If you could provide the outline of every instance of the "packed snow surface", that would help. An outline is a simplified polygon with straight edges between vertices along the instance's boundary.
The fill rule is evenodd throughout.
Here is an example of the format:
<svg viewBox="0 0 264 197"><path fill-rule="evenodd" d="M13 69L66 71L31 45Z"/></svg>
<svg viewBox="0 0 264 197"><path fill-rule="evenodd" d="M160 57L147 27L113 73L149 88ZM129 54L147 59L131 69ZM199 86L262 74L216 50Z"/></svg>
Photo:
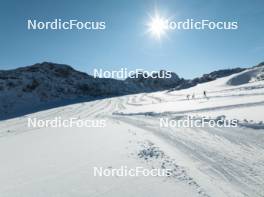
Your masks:
<svg viewBox="0 0 264 197"><path fill-rule="evenodd" d="M264 98L264 81L260 79L263 67L251 69L190 88L178 91L167 91L138 94L75 104L56 108L0 122L0 197L59 197L82 197L105 196L109 197L138 196L147 197L176 196L249 197L264 197L264 130L263 124ZM160 128L160 118L164 117L174 119L187 116L204 117L211 119L222 116L229 120L236 119L240 122L238 127L232 128L205 127L201 128ZM73 117L83 119L98 120L102 119L106 120L106 127L102 128L27 128L27 117L49 120L59 116L65 119ZM142 176L134 177L122 177L118 176L100 177L93 175L93 169L97 166L111 169L126 165L129 169L141 166L147 169L158 168L172 170L172 175L163 177ZM186 99L189 93L190 100Z"/></svg>

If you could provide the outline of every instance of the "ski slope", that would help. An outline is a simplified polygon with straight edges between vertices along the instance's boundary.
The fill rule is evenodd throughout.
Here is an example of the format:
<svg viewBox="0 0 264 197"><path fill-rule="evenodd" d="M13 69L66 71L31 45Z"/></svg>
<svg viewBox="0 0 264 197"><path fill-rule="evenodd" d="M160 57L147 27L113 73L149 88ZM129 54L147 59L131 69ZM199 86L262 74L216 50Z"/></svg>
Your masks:
<svg viewBox="0 0 264 197"><path fill-rule="evenodd" d="M183 196L242 197L246 196L255 197L264 197L264 130L263 123L264 97L264 81L256 80L263 71L263 67L251 69L223 78L187 89L178 91L168 91L138 94L81 103L56 108L0 122L0 197L7 197L74 197L111 196L115 197L132 196L158 196ZM213 118L224 115L227 119L238 119L240 125L236 128L159 128L159 121L160 117L177 118L188 115L213 119ZM27 117L36 117L40 119L51 119L58 116L65 118L77 117L81 119L106 119L106 128L27 128ZM130 168L141 166L148 169L157 168L167 168L172 170L172 175L167 177L140 176L136 177L94 177L93 172L93 166L101 166L107 168L117 168L124 165ZM195 99L186 100L186 95L195 93ZM204 89L207 93L208 99L203 96Z"/></svg>

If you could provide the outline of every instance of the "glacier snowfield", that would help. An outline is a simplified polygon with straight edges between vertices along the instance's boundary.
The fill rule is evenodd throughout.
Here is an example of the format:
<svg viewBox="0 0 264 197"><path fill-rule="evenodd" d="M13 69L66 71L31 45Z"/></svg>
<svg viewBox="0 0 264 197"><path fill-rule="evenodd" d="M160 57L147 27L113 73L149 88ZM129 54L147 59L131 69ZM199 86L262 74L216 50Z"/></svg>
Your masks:
<svg viewBox="0 0 264 197"><path fill-rule="evenodd" d="M131 95L80 103L51 109L8 120L0 121L0 197L87 197L104 196L111 197L136 196L140 197L183 196L240 197L264 197L264 120L263 116L264 108L264 80L258 80L258 76L263 73L263 67L248 70L187 89L176 91L166 91ZM222 115L228 120L236 119L240 121L237 128L160 128L158 120L162 117L174 118L188 115L213 119ZM77 117L81 119L106 120L106 128L27 128L27 118L51 119L58 116L65 118ZM172 170L172 176L162 177L141 176L135 177L95 177L92 170L96 166L101 166L107 168L118 168L123 165L132 168L139 166L149 169L156 168L167 168ZM195 94L195 98L189 100L185 99L187 94ZM203 93L204 89L209 99L204 98Z"/></svg>

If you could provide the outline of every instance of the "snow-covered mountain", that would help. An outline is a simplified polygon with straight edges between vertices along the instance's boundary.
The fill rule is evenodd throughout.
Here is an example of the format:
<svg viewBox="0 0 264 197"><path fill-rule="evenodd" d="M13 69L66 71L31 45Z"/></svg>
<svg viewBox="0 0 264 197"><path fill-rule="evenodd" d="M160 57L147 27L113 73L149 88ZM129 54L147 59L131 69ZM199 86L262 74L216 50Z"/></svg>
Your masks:
<svg viewBox="0 0 264 197"><path fill-rule="evenodd" d="M121 96L63 106L7 120L0 121L0 153L1 157L0 170L0 197L33 197L60 196L77 197L90 196L113 197L133 196L144 197L148 196L157 197L165 196L170 197L180 196L201 197L263 197L264 179L264 120L263 116L264 106L264 85L263 74L264 66L257 66L229 76L224 77L181 90L152 92ZM75 127L71 128L28 128L27 123L27 118L37 118L43 120L51 120L59 116L65 120L75 117L81 120L106 120L106 126L102 128ZM146 169L165 169L170 170L171 174L164 177L150 176L110 176L104 177L94 176L93 167L102 167L108 169L116 169L126 165L130 170L140 166ZM215 122L220 119L227 120L238 120L238 127L160 127L160 119L165 118L169 120L184 120L191 115L196 120L204 119ZM29 89L37 90L36 85L30 83ZM186 95L196 95L187 100ZM203 91L207 93L205 98Z"/></svg>
<svg viewBox="0 0 264 197"><path fill-rule="evenodd" d="M114 79L104 78L95 78L85 73L74 70L73 68L67 65L44 62L42 63L33 65L12 70L0 71L0 119L17 116L36 111L57 106L64 105L68 103L77 102L90 100L136 93L157 91L171 89L181 89L191 87L204 82L213 80L225 76L245 70L240 68L216 71L198 78L191 80L186 80L179 77L176 73L171 73L171 78L154 78L150 77L146 78L142 76L137 78L129 78L123 81ZM159 71L163 73L167 71Z"/></svg>
<svg viewBox="0 0 264 197"><path fill-rule="evenodd" d="M202 77L198 77L190 80L182 80L182 82L181 83L173 87L172 90L178 90L187 88L195 86L198 84L208 82L215 80L219 78L225 77L233 74L241 72L245 70L245 68L236 68L232 69L225 69L214 71L208 74L204 74Z"/></svg>
<svg viewBox="0 0 264 197"><path fill-rule="evenodd" d="M187 88L192 87L198 84L207 82L212 81L216 79L228 76L237 73L241 72L245 70L245 68L236 68L232 69L226 69L214 71L208 74L204 74L202 77L198 77L193 79L188 79L180 78L176 73L172 72L171 73L171 77L169 78L156 78L157 75L158 77L158 73L154 73L153 76L144 77L143 73L136 78L127 78L125 81L134 85L143 92L146 92L166 90L170 89L175 90L183 89ZM167 71L161 70L159 76L165 75Z"/></svg>
<svg viewBox="0 0 264 197"><path fill-rule="evenodd" d="M56 64L45 62L40 64L36 64L32 66L24 67L12 70L0 71L0 118L7 116L13 116L25 114L25 113L63 104L62 101L65 103L73 102L77 99L89 100L98 98L109 97L134 93L137 91L134 87L125 84L121 81L113 79L107 79L95 78L85 73L80 72L67 65Z"/></svg>
<svg viewBox="0 0 264 197"><path fill-rule="evenodd" d="M166 76L167 71L163 70L162 70L158 73L154 73L150 76L143 76L146 74L142 73L139 73L137 77L133 78L128 78L124 81L128 83L128 84L132 84L143 92L147 92L164 90L168 89L173 88L180 85L181 84L185 81L184 79L179 77L176 73L172 72L170 72L170 77L166 78L163 76ZM160 77L158 76L162 76L165 78Z"/></svg>

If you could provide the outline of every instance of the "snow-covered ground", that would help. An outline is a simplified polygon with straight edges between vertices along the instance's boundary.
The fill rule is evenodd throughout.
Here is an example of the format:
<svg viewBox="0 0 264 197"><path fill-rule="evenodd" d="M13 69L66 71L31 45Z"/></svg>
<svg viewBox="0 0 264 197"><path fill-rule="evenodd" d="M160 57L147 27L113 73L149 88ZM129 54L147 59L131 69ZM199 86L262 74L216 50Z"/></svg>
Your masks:
<svg viewBox="0 0 264 197"><path fill-rule="evenodd" d="M263 71L262 67L249 70L184 90L170 92L166 91L146 94L138 94L75 104L56 108L0 122L0 197L56 197L61 196L66 197L121 196L158 196L202 196L223 197L264 196L264 131L263 127L264 95L264 81L256 80ZM235 128L160 128L159 119L163 117L175 119L189 115L211 119L224 115L228 120L239 119L239 125ZM106 119L106 128L27 128L27 118L52 119L59 116L65 119L75 117L82 119ZM172 175L165 177L140 176L136 177L95 177L92 169L97 166L111 169L126 166L131 169L140 166L149 169L156 168L172 170ZM186 95L195 93L195 99L186 100ZM205 89L209 98L204 98L203 93Z"/></svg>

